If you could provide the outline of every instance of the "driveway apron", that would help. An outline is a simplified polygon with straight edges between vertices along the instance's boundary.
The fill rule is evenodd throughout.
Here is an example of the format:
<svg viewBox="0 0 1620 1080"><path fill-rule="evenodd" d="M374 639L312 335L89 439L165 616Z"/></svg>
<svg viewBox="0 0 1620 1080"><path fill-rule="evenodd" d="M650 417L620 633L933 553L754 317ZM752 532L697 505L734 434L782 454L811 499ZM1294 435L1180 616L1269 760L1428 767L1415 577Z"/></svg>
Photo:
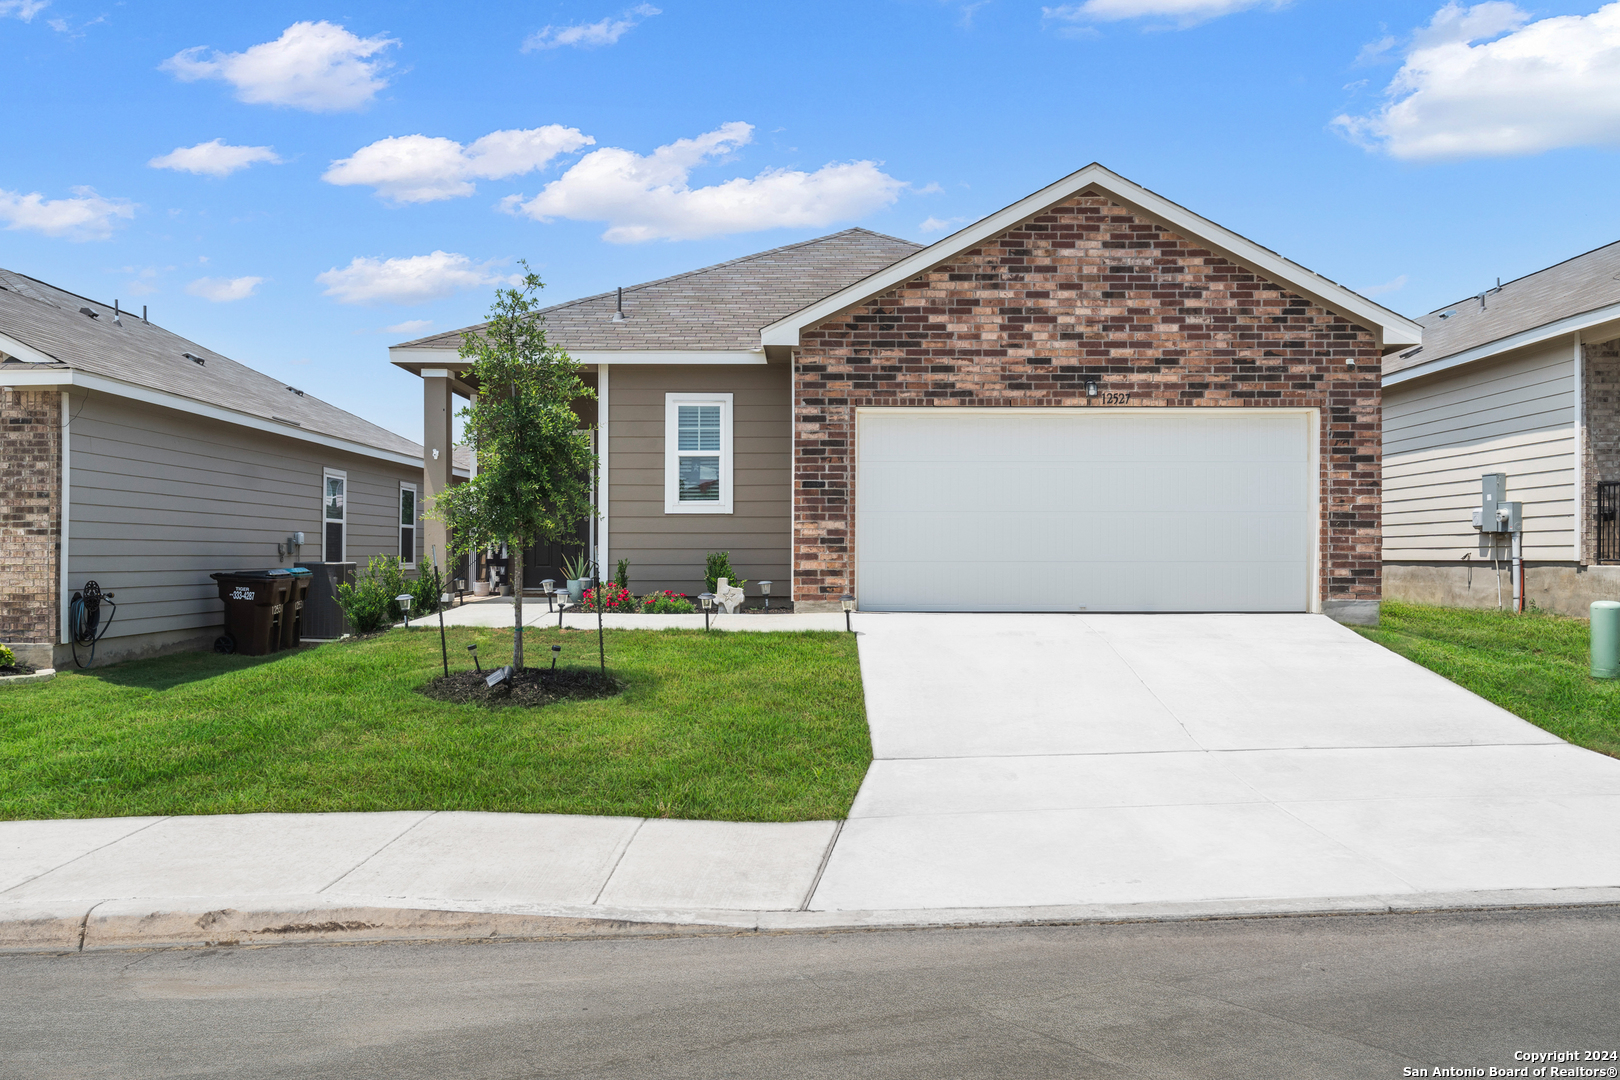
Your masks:
<svg viewBox="0 0 1620 1080"><path fill-rule="evenodd" d="M872 615L858 616L859 644L875 758L809 905L815 911L1335 898L1620 885L1620 841L1610 825L1620 811L1620 762L1570 745L1321 615Z"/></svg>

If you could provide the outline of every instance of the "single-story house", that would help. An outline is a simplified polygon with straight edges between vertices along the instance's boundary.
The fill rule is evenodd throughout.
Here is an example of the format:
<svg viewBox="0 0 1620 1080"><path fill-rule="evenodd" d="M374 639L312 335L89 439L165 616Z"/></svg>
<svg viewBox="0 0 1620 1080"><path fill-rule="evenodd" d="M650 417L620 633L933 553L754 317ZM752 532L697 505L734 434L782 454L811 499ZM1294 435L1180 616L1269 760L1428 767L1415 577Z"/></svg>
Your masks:
<svg viewBox="0 0 1620 1080"><path fill-rule="evenodd" d="M36 666L69 664L69 598L91 580L115 596L117 611L96 653L97 663L183 648L209 647L220 632L223 608L210 572L313 562L364 562L375 554L401 554L413 568L424 552L420 516L423 454L421 446L115 306L93 301L12 271L0 270L0 640Z"/></svg>
<svg viewBox="0 0 1620 1080"><path fill-rule="evenodd" d="M836 610L847 594L865 611L1312 611L1359 623L1375 620L1381 591L1380 376L1384 356L1422 343L1420 326L1094 163L928 247L855 229L622 290L547 308L549 336L584 365L598 395L595 422L602 468L597 517L584 541L605 571L628 558L632 590L700 591L705 551L728 550L737 573L805 610ZM467 329L394 346L392 360L425 378L429 493L453 481L433 452L447 441L451 396L476 392L456 351ZM537 570L555 553L528 554Z"/></svg>
<svg viewBox="0 0 1620 1080"><path fill-rule="evenodd" d="M1620 243L1615 243L1450 304L1418 320L1424 328L1422 347L1404 350L1387 360L1384 375L1384 573L1386 596L1459 607L1493 607L1512 596L1508 539L1475 530L1471 513L1481 506L1481 475L1505 473L1508 500L1522 504L1525 599L1546 610L1585 616L1593 599L1620 599L1620 537L1615 516L1620 500Z"/></svg>

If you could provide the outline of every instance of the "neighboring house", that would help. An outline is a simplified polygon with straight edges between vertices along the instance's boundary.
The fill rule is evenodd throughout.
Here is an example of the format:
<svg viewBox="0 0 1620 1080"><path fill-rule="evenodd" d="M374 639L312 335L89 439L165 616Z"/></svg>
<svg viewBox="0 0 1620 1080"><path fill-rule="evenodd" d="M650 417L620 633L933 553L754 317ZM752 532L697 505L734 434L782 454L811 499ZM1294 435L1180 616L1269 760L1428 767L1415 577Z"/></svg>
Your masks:
<svg viewBox="0 0 1620 1080"><path fill-rule="evenodd" d="M545 311L550 338L584 363L595 388L604 485L589 545L606 571L628 558L633 590L700 591L705 551L730 550L734 568L752 583L768 578L802 610L835 610L846 593L864 610L1065 611L1322 611L1347 621L1375 621L1380 594L1380 365L1384 354L1420 343L1418 325L1094 164L927 248L856 229L628 289L572 302ZM455 349L468 329L394 347L393 362L425 377L429 449L445 445L452 393L475 393ZM453 482L443 465L428 461L429 491Z"/></svg>
<svg viewBox="0 0 1620 1080"><path fill-rule="evenodd" d="M421 557L422 447L143 319L18 274L0 270L0 633L31 664L68 663L68 606L72 594L91 579L116 596L117 615L97 650L97 662L180 648L208 647L219 634L223 610L210 572L324 561L364 561L379 552ZM289 551L288 538L302 531L303 548Z"/></svg>
<svg viewBox="0 0 1620 1080"><path fill-rule="evenodd" d="M1620 244L1612 244L1439 309L1423 318L1423 345L1390 358L1384 373L1384 571L1387 596L1452 606L1493 607L1511 597L1507 539L1498 538L1494 551L1500 570L1493 574L1491 537L1472 528L1472 511L1480 506L1482 473L1506 473L1508 500L1522 503L1526 598L1541 608L1585 617L1592 599L1620 599L1620 535L1616 531L1616 500L1620 490Z"/></svg>

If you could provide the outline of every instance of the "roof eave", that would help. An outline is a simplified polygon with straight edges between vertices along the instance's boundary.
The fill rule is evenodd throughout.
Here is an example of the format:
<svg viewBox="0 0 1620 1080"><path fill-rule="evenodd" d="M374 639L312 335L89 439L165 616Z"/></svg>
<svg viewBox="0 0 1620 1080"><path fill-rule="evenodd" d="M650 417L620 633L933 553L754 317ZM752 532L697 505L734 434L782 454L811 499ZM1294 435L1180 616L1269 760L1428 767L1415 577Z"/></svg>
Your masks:
<svg viewBox="0 0 1620 1080"><path fill-rule="evenodd" d="M1620 302L1575 314L1443 356L1437 356L1383 376L1382 383L1386 387L1433 375L1478 362L1509 352L1543 343L1567 335L1571 335L1614 322L1620 330ZM1598 339L1605 340L1610 336L1606 333Z"/></svg>
<svg viewBox="0 0 1620 1080"><path fill-rule="evenodd" d="M798 347L800 331L844 309L883 292L970 248L980 245L1024 219L1091 187L1181 234L1200 241L1218 253L1296 291L1323 306L1374 330L1385 353L1422 343L1421 326L1111 171L1095 162L900 261L761 330L762 345Z"/></svg>

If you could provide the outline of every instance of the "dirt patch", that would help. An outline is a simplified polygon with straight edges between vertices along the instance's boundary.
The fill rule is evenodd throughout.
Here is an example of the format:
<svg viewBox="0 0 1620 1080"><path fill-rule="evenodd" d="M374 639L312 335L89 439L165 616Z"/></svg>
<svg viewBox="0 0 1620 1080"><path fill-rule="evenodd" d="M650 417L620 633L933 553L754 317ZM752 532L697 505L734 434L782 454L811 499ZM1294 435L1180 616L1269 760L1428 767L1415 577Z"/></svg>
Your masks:
<svg viewBox="0 0 1620 1080"><path fill-rule="evenodd" d="M13 665L0 665L0 677L10 676L29 675L35 674L37 669L31 665L23 664L15 664Z"/></svg>
<svg viewBox="0 0 1620 1080"><path fill-rule="evenodd" d="M475 703L497 706L537 707L569 700L586 700L615 696L623 692L623 684L611 675L595 669L562 668L554 671L548 668L527 668L493 689L486 684L488 672L464 671L436 677L417 691L436 700L454 703Z"/></svg>

